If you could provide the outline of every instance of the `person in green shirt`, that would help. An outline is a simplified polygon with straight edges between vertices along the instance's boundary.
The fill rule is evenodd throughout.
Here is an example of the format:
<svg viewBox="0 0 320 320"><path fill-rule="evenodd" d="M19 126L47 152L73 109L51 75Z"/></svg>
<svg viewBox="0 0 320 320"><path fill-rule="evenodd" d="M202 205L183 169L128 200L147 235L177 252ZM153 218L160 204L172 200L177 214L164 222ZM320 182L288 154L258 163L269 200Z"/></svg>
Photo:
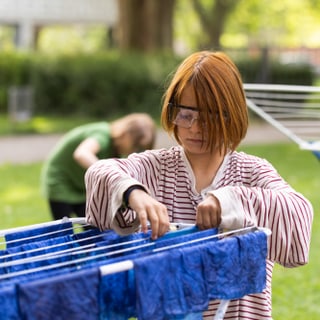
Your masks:
<svg viewBox="0 0 320 320"><path fill-rule="evenodd" d="M64 217L69 217L73 214L79 217L85 217L86 193L84 181L84 175L87 169L94 163L100 159L124 157L134 152L138 152L153 148L156 135L156 127L152 118L147 113L133 113L118 119L112 122L99 122L83 125L73 129L69 132L65 134L53 149L46 160L42 169L41 178L41 187L45 197L48 199L50 209L53 219L61 219Z"/></svg>

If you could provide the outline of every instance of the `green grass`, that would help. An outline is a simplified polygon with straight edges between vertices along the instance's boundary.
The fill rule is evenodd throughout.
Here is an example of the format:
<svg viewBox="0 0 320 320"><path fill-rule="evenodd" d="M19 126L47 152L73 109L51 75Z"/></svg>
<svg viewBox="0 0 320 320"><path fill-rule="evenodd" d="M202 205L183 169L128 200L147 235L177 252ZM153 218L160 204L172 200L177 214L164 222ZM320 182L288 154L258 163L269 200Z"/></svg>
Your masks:
<svg viewBox="0 0 320 320"><path fill-rule="evenodd" d="M44 134L65 132L75 127L89 122L98 121L102 121L102 119L97 119L77 116L75 117L70 116L66 117L56 116L36 116L31 118L30 120L18 122L19 121L13 121L9 119L8 115L0 114L0 136L12 134L16 135L19 134Z"/></svg>
<svg viewBox="0 0 320 320"><path fill-rule="evenodd" d="M28 120L24 121L12 121L7 114L0 113L0 136L12 135L31 134L42 134L59 133L63 133L72 129L80 125L85 124L90 122L105 121L111 121L115 119L115 117L109 118L105 118L101 117L97 118L75 115L70 116L35 116ZM159 119L154 121L159 125ZM119 117L123 116L123 114L119 114Z"/></svg>
<svg viewBox="0 0 320 320"><path fill-rule="evenodd" d="M46 201L41 195L39 182L42 163L36 163L36 164L20 165L6 164L0 166L0 174L1 178L0 191L0 229L2 229L47 221L51 219Z"/></svg>
<svg viewBox="0 0 320 320"><path fill-rule="evenodd" d="M289 269L276 265L274 272L272 289L273 295L273 317L275 320L279 319L302 320L300 319L316 320L320 319L320 280L319 276L320 264L318 253L320 246L320 216L319 218L320 204L319 192L320 188L320 162L311 152L299 150L295 144L277 144L277 145L246 147L241 149L247 152L263 157L269 160L283 177L298 191L305 195L312 202L314 209L314 217L309 264L302 267Z"/></svg>
<svg viewBox="0 0 320 320"><path fill-rule="evenodd" d="M320 260L317 255L320 247L320 220L318 216L320 208L319 192L320 188L320 163L309 151L302 151L294 144L277 144L273 145L249 146L240 148L249 153L257 155L267 159L272 163L283 177L297 190L302 193L312 202L315 212L309 264L303 267L291 269L276 266L273 278L273 319L297 320L305 319L312 320L320 319L320 280L319 276ZM41 170L41 163L26 165L16 165L8 164L0 166L1 183L0 188L0 229L26 225L50 220L50 216L45 199L40 195L39 178Z"/></svg>

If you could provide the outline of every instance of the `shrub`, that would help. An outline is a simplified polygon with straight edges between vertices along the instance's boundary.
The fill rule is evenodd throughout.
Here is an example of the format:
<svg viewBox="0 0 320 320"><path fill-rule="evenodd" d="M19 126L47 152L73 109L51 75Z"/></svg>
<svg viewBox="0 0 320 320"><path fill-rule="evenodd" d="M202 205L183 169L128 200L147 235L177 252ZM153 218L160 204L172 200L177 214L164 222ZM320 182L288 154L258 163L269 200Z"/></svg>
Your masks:
<svg viewBox="0 0 320 320"><path fill-rule="evenodd" d="M255 58L251 59L243 59L236 61L237 66L241 73L244 82L251 83L262 83L277 84L300 85L313 85L315 81L316 75L311 65L303 63L304 64L284 64L274 59L266 64L259 58Z"/></svg>
<svg viewBox="0 0 320 320"><path fill-rule="evenodd" d="M30 53L26 54L15 53L7 54L0 54L0 112L6 112L8 101L8 89L13 85L30 85L34 88L35 113L39 115L83 115L91 117L106 117L111 118L130 112L145 111L158 119L160 114L161 100L165 90L165 86L176 66L180 63L182 58L168 54L155 55L131 54L124 54L115 51L88 55L64 55L48 57ZM269 63L266 74L268 83L279 83L312 85L314 79L314 75L310 66L306 65L282 65L275 61ZM261 78L261 70L265 67L259 59L242 59L235 60L245 82L259 82Z"/></svg>
<svg viewBox="0 0 320 320"><path fill-rule="evenodd" d="M37 113L47 113L84 114L94 116L116 116L120 114L139 111L144 111L155 115L159 115L161 97L163 93L163 79L168 72L167 68L171 67L175 59L161 57L159 61L154 57L140 55L100 54L99 55L74 57L66 56L45 63L39 62L34 72L33 83L36 89L36 97ZM168 62L161 65L164 60Z"/></svg>

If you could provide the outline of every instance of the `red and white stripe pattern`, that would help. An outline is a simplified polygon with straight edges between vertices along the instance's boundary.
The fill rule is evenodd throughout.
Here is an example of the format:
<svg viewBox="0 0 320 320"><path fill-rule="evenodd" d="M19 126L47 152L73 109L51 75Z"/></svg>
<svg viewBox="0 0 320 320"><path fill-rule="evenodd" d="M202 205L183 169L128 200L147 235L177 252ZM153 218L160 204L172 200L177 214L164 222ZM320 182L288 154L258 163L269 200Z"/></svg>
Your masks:
<svg viewBox="0 0 320 320"><path fill-rule="evenodd" d="M168 149L154 150L132 155L127 159L112 159L99 161L88 170L85 178L87 191L87 221L103 230L111 228L124 234L132 232L137 228L135 213L131 210L121 210L123 192L131 185L139 183L145 186L151 195L166 205L171 222L190 223L195 223L196 206L210 192L214 193L220 201L222 212L222 222L231 209L239 215L244 226L255 225L271 229L272 233L269 239L269 243L267 267L267 287L261 294L249 295L239 300L231 301L225 315L225 319L271 319L271 282L273 263L275 262L287 267L293 267L306 264L308 260L313 212L312 207L308 200L289 186L279 175L272 165L263 159L243 153L234 152L227 155L211 185L199 194L195 189L194 177L182 148L178 145ZM212 301L208 310L204 312L204 318L212 318L218 305L219 301Z"/></svg>

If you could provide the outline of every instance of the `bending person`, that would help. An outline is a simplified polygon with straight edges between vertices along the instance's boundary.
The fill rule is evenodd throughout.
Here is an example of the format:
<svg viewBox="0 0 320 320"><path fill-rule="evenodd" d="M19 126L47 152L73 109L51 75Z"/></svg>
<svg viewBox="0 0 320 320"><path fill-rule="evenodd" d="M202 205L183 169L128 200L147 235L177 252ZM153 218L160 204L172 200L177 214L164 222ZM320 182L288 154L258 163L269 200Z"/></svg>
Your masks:
<svg viewBox="0 0 320 320"><path fill-rule="evenodd" d="M272 319L271 310L271 280L274 263L278 263L286 267L296 267L306 264L308 260L313 212L310 202L288 184L267 160L235 150L246 135L248 124L248 113L243 85L239 72L234 64L224 53L203 51L195 53L186 58L178 68L164 96L161 119L165 130L174 136L179 145L167 149L151 150L138 154L132 154L127 159L113 160L101 160L90 167L85 176L87 192L87 221L101 229L113 229L122 235L138 230L139 226L146 232L149 221L154 239L167 233L170 222L191 223L196 224L200 229L219 228L234 229L251 226L256 226L270 228L272 232L269 242L266 271L267 275L267 284L263 293L246 296L239 300L231 300L225 316L229 319ZM219 302L212 300L208 308L203 314L203 318L211 319L216 312Z"/></svg>
<svg viewBox="0 0 320 320"><path fill-rule="evenodd" d="M152 148L154 144L156 133L156 127L153 120L149 115L142 113L134 113L116 120L110 123L104 122L100 122L88 124L75 128L62 137L50 154L44 165L41 177L41 181L43 192L48 200L53 219L60 219L66 216L69 217L74 214L79 217L85 217L85 207L86 193L84 181L84 175L87 168L100 159L126 156L133 152L137 152Z"/></svg>

